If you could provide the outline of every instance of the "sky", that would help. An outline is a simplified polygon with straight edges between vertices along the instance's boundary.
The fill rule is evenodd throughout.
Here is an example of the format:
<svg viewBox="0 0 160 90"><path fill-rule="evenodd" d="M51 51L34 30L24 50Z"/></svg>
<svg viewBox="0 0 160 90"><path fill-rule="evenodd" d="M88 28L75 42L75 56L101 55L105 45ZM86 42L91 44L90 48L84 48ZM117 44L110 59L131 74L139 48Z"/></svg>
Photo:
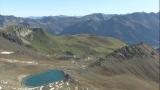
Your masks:
<svg viewBox="0 0 160 90"><path fill-rule="evenodd" d="M114 14L123 14L137 12L158 12L159 10L159 0L0 0L0 14L3 15L11 15L23 17L34 16L55 16L59 15L76 16L81 16L93 13L97 13Z"/></svg>

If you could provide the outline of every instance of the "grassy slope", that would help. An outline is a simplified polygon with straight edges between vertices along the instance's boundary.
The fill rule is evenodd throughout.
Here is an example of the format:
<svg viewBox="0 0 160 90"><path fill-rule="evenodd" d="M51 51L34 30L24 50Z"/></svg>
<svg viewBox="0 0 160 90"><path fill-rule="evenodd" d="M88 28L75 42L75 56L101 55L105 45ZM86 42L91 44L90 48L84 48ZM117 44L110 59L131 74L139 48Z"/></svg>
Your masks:
<svg viewBox="0 0 160 90"><path fill-rule="evenodd" d="M47 54L58 54L67 51L69 51L77 55L95 55L101 55L109 53L116 49L120 48L125 45L124 43L116 39L109 37L101 37L86 35L82 35L64 36L56 36L50 35L44 32L40 34L34 34L36 35L33 41L32 42L32 47L39 51L40 51ZM45 35L42 35L43 34Z"/></svg>
<svg viewBox="0 0 160 90"><path fill-rule="evenodd" d="M8 43L11 43L6 45L11 47L8 48L12 48L12 42L17 46L18 43L16 42L20 42L20 47L21 46L25 45L26 46L32 50L38 51L38 52L52 56L53 55L60 55L65 52L68 51L78 56L82 56L95 55L99 56L100 55L102 56L107 54L113 51L114 50L122 47L126 45L122 41L109 37L104 37L88 35L85 34L81 35L63 36L50 35L50 34L45 32L40 28L30 28L26 26L18 27L14 26L16 27L9 27L2 31L9 37L9 40L11 39L12 41L10 42L8 41ZM27 33L27 31L32 31L32 33L24 37L23 36L24 32ZM25 44L25 42L29 43L30 44ZM13 47L16 49L19 47ZM8 39L7 37L6 39ZM3 46L5 46L4 44Z"/></svg>
<svg viewBox="0 0 160 90"><path fill-rule="evenodd" d="M104 37L88 35L85 34L81 35L63 36L50 35L49 33L45 32L40 28L30 28L26 26L11 26L2 31L4 32L8 35L9 39L14 40L16 44L18 40L20 43L40 52L51 55L58 54L68 51L72 52L73 54L82 56L85 55L104 55L109 53L116 49L120 48L125 45L124 43L116 39L109 37ZM24 37L23 35L28 32L32 31L32 33ZM25 44L25 42L29 43L30 44Z"/></svg>

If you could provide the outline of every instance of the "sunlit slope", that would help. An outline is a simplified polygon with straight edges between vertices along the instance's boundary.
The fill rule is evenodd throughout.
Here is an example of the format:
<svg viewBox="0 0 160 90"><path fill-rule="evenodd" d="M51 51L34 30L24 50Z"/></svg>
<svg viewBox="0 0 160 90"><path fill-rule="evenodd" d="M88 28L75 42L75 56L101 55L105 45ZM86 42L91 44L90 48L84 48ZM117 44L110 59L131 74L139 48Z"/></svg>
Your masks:
<svg viewBox="0 0 160 90"><path fill-rule="evenodd" d="M40 28L30 28L27 26L14 26L14 27L4 30L3 34L1 36L6 39L7 39L12 42L16 43L20 45L26 46L31 49L47 54L53 55L54 54L59 54L63 53L67 51L73 53L73 54L82 56L85 55L99 55L109 53L116 49L120 48L123 46L125 46L125 43L117 39L109 37L104 37L89 35L84 34L80 35L61 36L51 35L45 32Z"/></svg>

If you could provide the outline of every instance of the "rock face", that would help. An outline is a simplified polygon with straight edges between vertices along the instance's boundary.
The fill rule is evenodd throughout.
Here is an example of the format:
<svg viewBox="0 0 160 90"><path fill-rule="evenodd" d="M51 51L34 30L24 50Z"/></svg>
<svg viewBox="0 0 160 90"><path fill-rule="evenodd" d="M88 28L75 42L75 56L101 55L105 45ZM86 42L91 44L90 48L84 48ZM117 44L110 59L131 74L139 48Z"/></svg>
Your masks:
<svg viewBox="0 0 160 90"><path fill-rule="evenodd" d="M15 35L8 33L2 32L1 31L0 36L8 40L16 43L21 44L22 41Z"/></svg>
<svg viewBox="0 0 160 90"><path fill-rule="evenodd" d="M126 46L120 49L114 51L113 53L106 57L112 57L121 59L126 60L136 57L139 58L151 57L150 56L158 54L152 49L148 47L150 46L148 46L143 43L139 43L141 44L134 45Z"/></svg>
<svg viewBox="0 0 160 90"><path fill-rule="evenodd" d="M0 34L0 36L10 41L14 42L18 44L31 45L31 40L32 42L35 36L34 35L36 32L38 36L39 33L37 32L42 32L43 34L43 31L39 31L43 29L38 28L30 28L30 26L28 25L14 25L12 26L7 27L6 26L5 31L1 31Z"/></svg>
<svg viewBox="0 0 160 90"><path fill-rule="evenodd" d="M102 72L106 72L107 74L105 75L114 75L129 74L146 79L152 80L156 82L159 82L158 77L159 79L159 56L157 52L153 49L148 46L148 45L141 43L139 44L128 46L126 46L120 49L116 50L112 53L108 55L104 58L102 58L97 61L93 64L92 63L91 67L101 68Z"/></svg>

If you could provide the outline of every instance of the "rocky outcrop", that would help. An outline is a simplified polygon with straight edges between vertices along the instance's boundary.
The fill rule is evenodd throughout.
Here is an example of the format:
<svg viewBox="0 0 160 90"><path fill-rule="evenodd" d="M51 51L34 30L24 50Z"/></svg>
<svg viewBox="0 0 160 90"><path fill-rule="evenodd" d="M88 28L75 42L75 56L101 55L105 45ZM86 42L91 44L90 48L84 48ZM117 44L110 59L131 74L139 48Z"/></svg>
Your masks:
<svg viewBox="0 0 160 90"><path fill-rule="evenodd" d="M143 43L139 43L139 44L132 45L123 47L123 48L116 50L112 53L110 55L106 56L106 58L109 57L120 58L118 59L128 60L135 57L139 58L148 57L152 56L157 54L155 50L151 48L147 45Z"/></svg>
<svg viewBox="0 0 160 90"><path fill-rule="evenodd" d="M9 33L4 32L0 32L0 36L12 42L19 43L17 44L22 44L22 40L17 37L16 35Z"/></svg>
<svg viewBox="0 0 160 90"><path fill-rule="evenodd" d="M21 24L23 25L15 25L6 27L5 30L4 30L0 32L0 36L10 41L18 44L31 45L31 40L32 42L35 35L37 36L40 32L41 35L43 31L40 31L43 29L35 28L30 28L30 26L29 25L25 25Z"/></svg>

